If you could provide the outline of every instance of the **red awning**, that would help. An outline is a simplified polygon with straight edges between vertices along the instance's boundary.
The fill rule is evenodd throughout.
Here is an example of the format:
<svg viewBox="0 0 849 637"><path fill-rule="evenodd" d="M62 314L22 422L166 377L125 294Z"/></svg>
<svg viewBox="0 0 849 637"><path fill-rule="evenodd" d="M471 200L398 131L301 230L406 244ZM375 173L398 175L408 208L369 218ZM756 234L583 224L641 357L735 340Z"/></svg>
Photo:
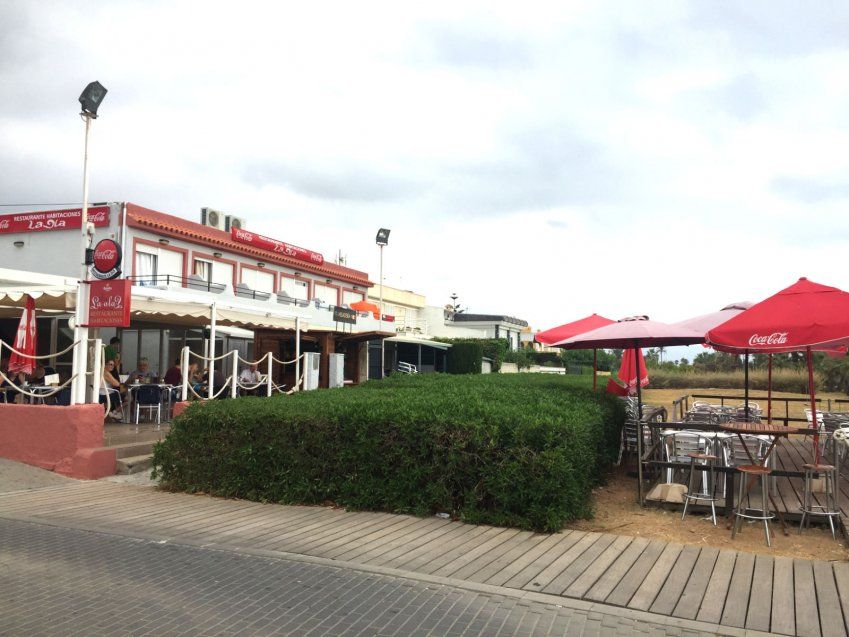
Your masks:
<svg viewBox="0 0 849 637"><path fill-rule="evenodd" d="M601 316L597 314L593 314L582 319L539 332L535 336L535 340L541 344L550 345L609 324L614 323L614 321Z"/></svg>
<svg viewBox="0 0 849 637"><path fill-rule="evenodd" d="M704 341L704 335L685 327L681 327L650 320L645 317L635 317L622 320L553 344L567 349L620 348L630 348L652 346L683 345L700 343Z"/></svg>

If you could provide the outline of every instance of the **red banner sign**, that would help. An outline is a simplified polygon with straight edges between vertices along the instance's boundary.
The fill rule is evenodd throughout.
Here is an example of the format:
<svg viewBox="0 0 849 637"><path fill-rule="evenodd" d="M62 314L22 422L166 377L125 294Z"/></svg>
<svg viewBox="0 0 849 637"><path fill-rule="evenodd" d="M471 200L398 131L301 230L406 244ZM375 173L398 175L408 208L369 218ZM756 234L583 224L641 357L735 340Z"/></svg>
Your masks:
<svg viewBox="0 0 849 637"><path fill-rule="evenodd" d="M84 326L91 327L126 327L130 326L131 281L127 279L116 279L112 280L89 281L89 298L88 321Z"/></svg>
<svg viewBox="0 0 849 637"><path fill-rule="evenodd" d="M0 215L0 233L17 233L59 230L80 229L82 210L78 208L61 210L34 212L13 213ZM96 227L104 227L109 225L109 206L97 206L88 208L88 221L92 222Z"/></svg>
<svg viewBox="0 0 849 637"><path fill-rule="evenodd" d="M235 228L231 228L231 239L236 242L246 244L251 246L305 261L318 265L324 264L324 257L319 253L315 252L257 234L240 229Z"/></svg>

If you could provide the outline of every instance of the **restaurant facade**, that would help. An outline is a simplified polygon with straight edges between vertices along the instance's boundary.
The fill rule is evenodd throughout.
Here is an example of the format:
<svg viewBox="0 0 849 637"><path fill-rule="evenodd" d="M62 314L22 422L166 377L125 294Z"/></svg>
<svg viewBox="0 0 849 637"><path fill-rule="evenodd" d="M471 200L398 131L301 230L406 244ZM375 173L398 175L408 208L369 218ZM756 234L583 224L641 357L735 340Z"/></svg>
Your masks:
<svg viewBox="0 0 849 637"><path fill-rule="evenodd" d="M122 260L120 277L130 280L130 325L98 329L97 336L107 342L114 336L120 338L122 370L132 371L142 357L148 360L151 370L161 376L176 361L185 345L198 355L238 350L241 357L252 361L271 351L278 360L293 360L296 351L318 354L317 387L362 383L368 376L368 342L395 335L388 316L382 323L370 313L350 311L349 304L365 299L372 284L365 272L326 261L321 253L246 230L244 220L206 209L194 221L125 202L92 205L89 209L92 247L102 239L113 239ZM0 339L12 343L26 293L36 299L39 354L60 352L73 342L73 316L80 262L80 209L10 213L0 215L0 253L5 269L0 269ZM295 383L294 368L281 366L274 370L275 383L290 387ZM63 378L71 374L71 352L48 361ZM222 361L224 376L230 375L230 358ZM210 342L210 323L215 323L214 343Z"/></svg>

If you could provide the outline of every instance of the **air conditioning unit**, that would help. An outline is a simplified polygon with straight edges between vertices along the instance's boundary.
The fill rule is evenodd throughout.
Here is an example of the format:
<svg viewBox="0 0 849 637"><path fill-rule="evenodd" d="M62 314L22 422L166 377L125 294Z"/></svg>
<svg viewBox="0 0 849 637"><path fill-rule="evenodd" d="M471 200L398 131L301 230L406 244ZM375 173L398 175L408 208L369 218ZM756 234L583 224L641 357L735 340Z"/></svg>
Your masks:
<svg viewBox="0 0 849 637"><path fill-rule="evenodd" d="M201 224L207 226L223 230L225 222L225 214L217 210L206 207L201 208Z"/></svg>
<svg viewBox="0 0 849 637"><path fill-rule="evenodd" d="M304 352L303 386L303 390L313 390L318 389L319 385L320 360L321 354L317 352Z"/></svg>
<svg viewBox="0 0 849 637"><path fill-rule="evenodd" d="M231 215L226 215L225 220L225 224L224 229L229 232L231 228L244 229L245 225L245 220Z"/></svg>

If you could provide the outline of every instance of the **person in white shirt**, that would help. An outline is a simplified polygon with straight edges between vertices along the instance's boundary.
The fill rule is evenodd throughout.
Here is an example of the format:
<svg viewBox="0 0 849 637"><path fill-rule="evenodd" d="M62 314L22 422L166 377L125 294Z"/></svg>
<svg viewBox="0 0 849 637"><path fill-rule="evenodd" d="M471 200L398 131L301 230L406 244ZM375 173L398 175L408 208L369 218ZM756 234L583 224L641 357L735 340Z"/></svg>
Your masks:
<svg viewBox="0 0 849 637"><path fill-rule="evenodd" d="M258 370L257 364L250 364L252 365L248 368L243 369L239 376L239 380L242 385L252 387L262 382L262 375ZM254 395L257 393L257 388L247 389L242 388L243 393Z"/></svg>

